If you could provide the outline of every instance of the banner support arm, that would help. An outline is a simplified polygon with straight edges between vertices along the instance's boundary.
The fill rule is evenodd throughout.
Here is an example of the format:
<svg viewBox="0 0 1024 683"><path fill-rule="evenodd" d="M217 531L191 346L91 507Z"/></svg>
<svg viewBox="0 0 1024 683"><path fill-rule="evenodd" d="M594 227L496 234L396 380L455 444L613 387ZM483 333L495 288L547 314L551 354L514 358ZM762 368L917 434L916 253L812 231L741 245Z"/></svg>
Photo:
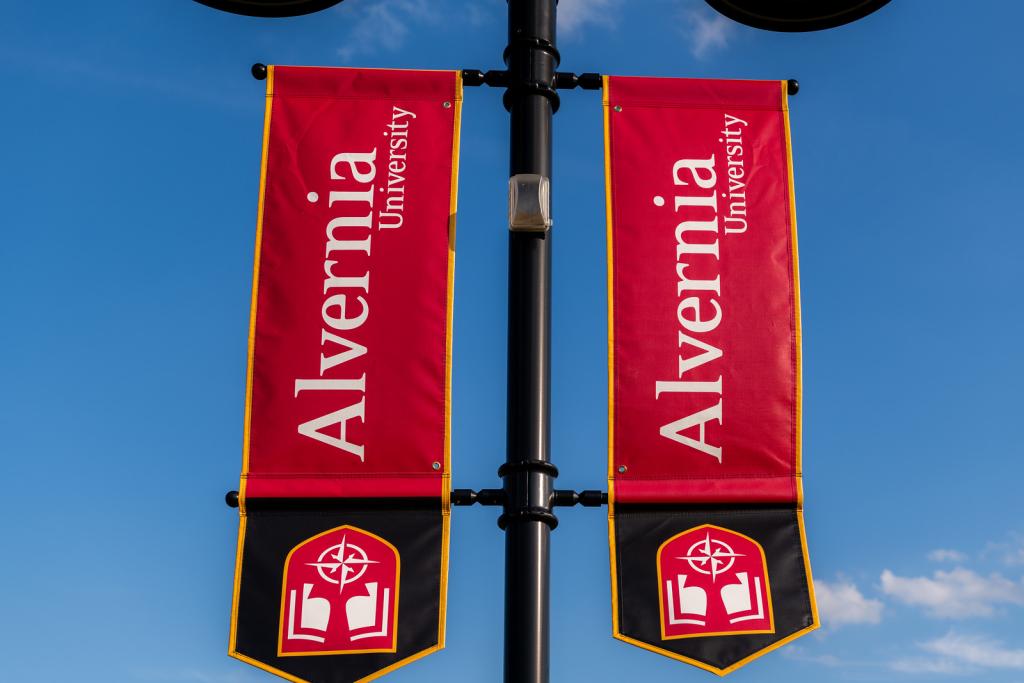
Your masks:
<svg viewBox="0 0 1024 683"><path fill-rule="evenodd" d="M585 90L601 90L603 81L602 74L590 72L578 74L571 72L556 72L554 79L554 89L559 90L579 88ZM509 77L509 71L490 70L486 72L474 69L462 69L463 84L468 87L487 85L493 87L508 87ZM798 93L800 85L796 79L787 79L787 92L790 97ZM265 66L257 63L253 68L253 73L255 77L261 80L265 77ZM256 75L257 66L263 68L263 76Z"/></svg>

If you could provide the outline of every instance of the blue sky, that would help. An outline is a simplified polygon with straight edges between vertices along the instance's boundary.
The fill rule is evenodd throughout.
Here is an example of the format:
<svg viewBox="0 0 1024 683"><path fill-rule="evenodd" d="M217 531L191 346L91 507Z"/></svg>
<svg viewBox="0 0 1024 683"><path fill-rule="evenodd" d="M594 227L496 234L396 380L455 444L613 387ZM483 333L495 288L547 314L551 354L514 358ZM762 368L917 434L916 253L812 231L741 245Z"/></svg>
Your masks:
<svg viewBox="0 0 1024 683"><path fill-rule="evenodd" d="M221 502L239 472L248 310L264 89L247 74L250 63L499 69L506 3L497 0L351 0L316 16L275 22L224 15L185 0L101 2L5 3L0 20L2 240L0 278L0 527L5 543L0 634L3 680L240 683L271 678L225 656L237 514ZM1021 205L1024 99L1020 86L1022 4L900 0L856 25L818 34L788 35L754 31L717 17L701 2L682 0L562 0L559 22L563 69L628 75L800 79L802 91L791 101L804 314L806 503L809 544L825 628L732 674L735 681L1024 681L1024 461L1021 443L1024 214ZM552 450L563 488L603 488L606 456L606 340L600 94L567 92L555 122L554 200L555 232ZM456 487L496 487L504 440L507 122L497 89L467 89L463 120L455 310L453 464ZM601 510L560 510L552 557L552 680L709 681L712 675L612 640L605 519ZM496 680L501 674L502 540L493 507L454 510L447 650L390 675L392 681Z"/></svg>

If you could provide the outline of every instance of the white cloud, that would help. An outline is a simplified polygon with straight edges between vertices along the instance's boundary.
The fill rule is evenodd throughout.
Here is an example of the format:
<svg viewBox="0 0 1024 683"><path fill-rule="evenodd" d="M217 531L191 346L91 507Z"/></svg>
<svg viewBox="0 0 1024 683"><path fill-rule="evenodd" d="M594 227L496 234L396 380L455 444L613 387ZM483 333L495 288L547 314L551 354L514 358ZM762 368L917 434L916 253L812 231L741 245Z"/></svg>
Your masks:
<svg viewBox="0 0 1024 683"><path fill-rule="evenodd" d="M814 582L816 599L821 613L823 626L839 626L845 624L880 623L883 605L880 601L866 598L855 585L849 582L828 582L819 579Z"/></svg>
<svg viewBox="0 0 1024 683"><path fill-rule="evenodd" d="M1024 536L1017 534L1012 534L1009 542L990 543L986 548L985 555L990 556L994 554L998 555L999 559L1006 564L1011 566L1024 565Z"/></svg>
<svg viewBox="0 0 1024 683"><path fill-rule="evenodd" d="M558 31L568 37L572 37L582 31L588 24L608 28L614 28L618 21L618 9L621 4L621 0L561 0L558 5L556 16Z"/></svg>
<svg viewBox="0 0 1024 683"><path fill-rule="evenodd" d="M903 673L918 674L932 674L963 675L971 673L974 669L948 659L936 659L932 657L909 657L895 660L889 663L889 668Z"/></svg>
<svg viewBox="0 0 1024 683"><path fill-rule="evenodd" d="M435 23L440 19L436 9L429 0L374 0L374 2L358 3L342 3L336 11L343 12L349 11L355 16L349 17L349 29L345 44L336 50L341 61L348 62L358 55L372 54L382 50L393 51L400 48L411 31L410 24L415 22Z"/></svg>
<svg viewBox="0 0 1024 683"><path fill-rule="evenodd" d="M951 631L944 636L933 640L918 644L919 648L929 654L925 657L907 657L890 662L889 667L894 670L907 673L964 675L976 672L981 668L1024 670L1024 649L1008 648L1000 641L977 635L963 635Z"/></svg>
<svg viewBox="0 0 1024 683"><path fill-rule="evenodd" d="M951 632L940 638L920 644L921 648L928 652L955 662L980 667L1024 670L1024 649L1007 647L1000 641L977 635L963 635Z"/></svg>
<svg viewBox="0 0 1024 683"><path fill-rule="evenodd" d="M1004 562L1011 565L1020 565L1024 564L1024 543L1019 543L1018 547L1012 547L1008 549L1003 558Z"/></svg>
<svg viewBox="0 0 1024 683"><path fill-rule="evenodd" d="M1024 587L996 573L984 577L964 568L957 568L950 571L936 571L932 577L899 577L886 568L881 575L882 591L901 602L924 608L927 614L934 617L961 618L994 615L996 606L1007 605L1024 605Z"/></svg>
<svg viewBox="0 0 1024 683"><path fill-rule="evenodd" d="M929 552L927 557L930 561L937 562L945 562L962 563L968 559L964 553L950 549L936 549L930 552Z"/></svg>
<svg viewBox="0 0 1024 683"><path fill-rule="evenodd" d="M689 25L687 36L691 42L690 50L694 57L702 59L715 49L724 49L728 44L735 31L735 24L729 19L706 8L687 10L685 17Z"/></svg>

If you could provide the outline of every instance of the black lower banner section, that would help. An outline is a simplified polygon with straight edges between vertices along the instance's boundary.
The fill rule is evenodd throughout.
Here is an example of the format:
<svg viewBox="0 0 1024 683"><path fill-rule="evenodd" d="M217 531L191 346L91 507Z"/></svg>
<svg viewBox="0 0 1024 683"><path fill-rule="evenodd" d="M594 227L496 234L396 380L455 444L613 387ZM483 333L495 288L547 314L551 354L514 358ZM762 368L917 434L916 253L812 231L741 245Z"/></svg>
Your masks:
<svg viewBox="0 0 1024 683"><path fill-rule="evenodd" d="M424 506L379 503L373 507L312 509L306 504L278 500L267 506L251 505L242 518L239 565L235 589L230 654L287 679L315 683L348 683L371 679L443 647L448 518L440 513L440 500Z"/></svg>
<svg viewBox="0 0 1024 683"><path fill-rule="evenodd" d="M613 594L616 638L723 675L818 626L807 556L802 515L794 506L752 506L746 508L616 505L612 516Z"/></svg>

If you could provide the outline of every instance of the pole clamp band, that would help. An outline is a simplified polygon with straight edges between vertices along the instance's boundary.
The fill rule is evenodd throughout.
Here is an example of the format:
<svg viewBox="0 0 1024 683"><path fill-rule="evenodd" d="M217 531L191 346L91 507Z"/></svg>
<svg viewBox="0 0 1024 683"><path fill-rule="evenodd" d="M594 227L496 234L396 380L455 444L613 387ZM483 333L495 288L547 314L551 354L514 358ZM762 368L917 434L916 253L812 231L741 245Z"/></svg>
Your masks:
<svg viewBox="0 0 1024 683"><path fill-rule="evenodd" d="M507 462L502 464L498 469L498 476L502 478L509 474L523 471L532 472L540 472L554 478L559 477L559 470L553 463L543 460L521 460L523 461Z"/></svg>
<svg viewBox="0 0 1024 683"><path fill-rule="evenodd" d="M552 108L552 113L557 112L560 106L560 98L556 90L550 85L537 81L528 81L524 82L515 82L510 84L503 95L503 105L506 111L511 111L512 102L514 97L526 95L540 95L548 99Z"/></svg>
<svg viewBox="0 0 1024 683"><path fill-rule="evenodd" d="M513 37L503 51L503 60L508 66L512 51L516 48L524 48L532 50L538 50L546 53L552 57L556 69L560 62L560 54L556 47L549 41L538 37Z"/></svg>
<svg viewBox="0 0 1024 683"><path fill-rule="evenodd" d="M500 529L505 530L510 522L533 521L539 521L545 523L550 529L554 530L558 525L558 518L547 509L540 507L527 507L511 512L506 512L499 516L498 521L498 525Z"/></svg>

